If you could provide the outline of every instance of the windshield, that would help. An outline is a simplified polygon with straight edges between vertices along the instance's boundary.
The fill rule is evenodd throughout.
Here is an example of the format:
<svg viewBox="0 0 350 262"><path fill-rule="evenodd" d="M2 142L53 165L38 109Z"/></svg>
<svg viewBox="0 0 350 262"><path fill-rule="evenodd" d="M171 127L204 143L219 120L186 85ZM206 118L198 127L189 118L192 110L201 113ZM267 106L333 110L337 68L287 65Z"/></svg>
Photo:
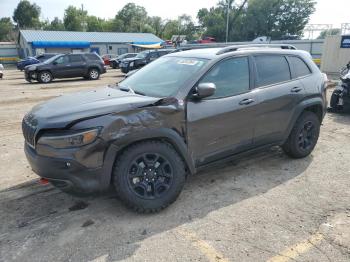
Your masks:
<svg viewBox="0 0 350 262"><path fill-rule="evenodd" d="M48 64L52 62L61 56L63 55L61 53L60 55L56 55L50 58L43 62L43 63Z"/></svg>
<svg viewBox="0 0 350 262"><path fill-rule="evenodd" d="M146 66L124 80L118 85L122 87L130 88L136 92L149 96L156 97L166 97L174 95L185 81L186 81L203 67L208 60L204 59L173 57L162 57Z"/></svg>
<svg viewBox="0 0 350 262"><path fill-rule="evenodd" d="M148 52L149 51L145 51L138 53L136 56L136 58L145 58Z"/></svg>
<svg viewBox="0 0 350 262"><path fill-rule="evenodd" d="M121 59L122 59L126 57L127 55L128 54L124 54L120 55L116 58Z"/></svg>

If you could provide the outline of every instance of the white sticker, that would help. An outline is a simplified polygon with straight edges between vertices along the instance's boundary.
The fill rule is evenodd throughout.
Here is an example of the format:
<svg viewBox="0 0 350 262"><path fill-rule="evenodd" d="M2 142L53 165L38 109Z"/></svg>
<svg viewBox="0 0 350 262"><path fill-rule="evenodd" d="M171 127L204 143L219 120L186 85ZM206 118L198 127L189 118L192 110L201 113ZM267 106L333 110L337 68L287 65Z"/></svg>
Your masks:
<svg viewBox="0 0 350 262"><path fill-rule="evenodd" d="M197 60L186 59L178 61L178 64L186 65L190 65L192 66L197 64L198 62L198 60Z"/></svg>

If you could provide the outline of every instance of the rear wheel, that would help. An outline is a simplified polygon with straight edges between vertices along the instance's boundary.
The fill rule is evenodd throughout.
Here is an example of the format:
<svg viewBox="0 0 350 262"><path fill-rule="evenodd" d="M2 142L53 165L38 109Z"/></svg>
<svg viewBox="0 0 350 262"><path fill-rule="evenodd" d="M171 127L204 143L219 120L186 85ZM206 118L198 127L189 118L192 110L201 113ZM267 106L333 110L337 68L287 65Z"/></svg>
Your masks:
<svg viewBox="0 0 350 262"><path fill-rule="evenodd" d="M286 154L294 158L302 158L308 156L313 150L318 140L320 129L320 121L315 113L306 111L299 117L292 130L290 135L289 135L288 139L282 147Z"/></svg>
<svg viewBox="0 0 350 262"><path fill-rule="evenodd" d="M52 74L50 72L46 71L43 71L39 73L38 76L38 81L41 83L48 83L52 81L53 79Z"/></svg>
<svg viewBox="0 0 350 262"><path fill-rule="evenodd" d="M95 80L99 79L100 73L98 69L94 68L93 68L89 70L88 75L89 79L91 80Z"/></svg>
<svg viewBox="0 0 350 262"><path fill-rule="evenodd" d="M334 91L331 96L330 103L331 108L336 109L338 108L339 99L339 95L335 92L337 91Z"/></svg>
<svg viewBox="0 0 350 262"><path fill-rule="evenodd" d="M117 160L114 166L113 177L113 182L117 192L122 201L128 206L138 212L145 213L150 213L159 211L174 202L180 193L185 183L186 175L185 166L181 158L175 150L170 144L156 141L148 141L133 145L126 149Z"/></svg>

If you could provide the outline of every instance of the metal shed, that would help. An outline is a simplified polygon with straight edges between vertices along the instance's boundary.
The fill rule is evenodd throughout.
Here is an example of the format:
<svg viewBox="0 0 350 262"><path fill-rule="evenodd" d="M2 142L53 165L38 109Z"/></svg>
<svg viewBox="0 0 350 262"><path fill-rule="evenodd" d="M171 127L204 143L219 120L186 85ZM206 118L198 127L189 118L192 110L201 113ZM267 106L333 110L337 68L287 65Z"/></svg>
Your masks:
<svg viewBox="0 0 350 262"><path fill-rule="evenodd" d="M117 55L129 52L133 52L134 50L133 44L156 44L164 41L151 33L130 33L108 32L86 32L64 31L53 31L31 30L20 30L18 42L20 55L22 57L32 56L42 52L53 53L88 52L96 52L101 55L106 54L113 54Z"/></svg>

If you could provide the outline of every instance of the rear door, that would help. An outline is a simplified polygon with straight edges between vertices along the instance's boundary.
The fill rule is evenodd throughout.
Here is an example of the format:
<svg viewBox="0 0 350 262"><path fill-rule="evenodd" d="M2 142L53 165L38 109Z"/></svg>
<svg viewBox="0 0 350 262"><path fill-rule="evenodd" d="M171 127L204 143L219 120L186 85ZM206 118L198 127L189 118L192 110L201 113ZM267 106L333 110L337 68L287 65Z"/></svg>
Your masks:
<svg viewBox="0 0 350 262"><path fill-rule="evenodd" d="M293 79L291 73L289 64L287 58L283 55L267 55L266 54L254 56L256 72L256 89L260 103L257 107L257 112L256 125L254 139L254 144L257 146L277 142L285 138L285 134L288 129L289 124L293 117L296 104L299 103L305 94L304 88L301 82L297 79Z"/></svg>
<svg viewBox="0 0 350 262"><path fill-rule="evenodd" d="M252 145L254 131L257 100L255 92L251 90L250 66L249 57L241 57L229 58L219 62L208 72L204 76L198 83L213 83L217 86L215 94L208 98L198 101L194 100L187 103L187 130L189 146L194 155L197 165L202 165L250 148Z"/></svg>

